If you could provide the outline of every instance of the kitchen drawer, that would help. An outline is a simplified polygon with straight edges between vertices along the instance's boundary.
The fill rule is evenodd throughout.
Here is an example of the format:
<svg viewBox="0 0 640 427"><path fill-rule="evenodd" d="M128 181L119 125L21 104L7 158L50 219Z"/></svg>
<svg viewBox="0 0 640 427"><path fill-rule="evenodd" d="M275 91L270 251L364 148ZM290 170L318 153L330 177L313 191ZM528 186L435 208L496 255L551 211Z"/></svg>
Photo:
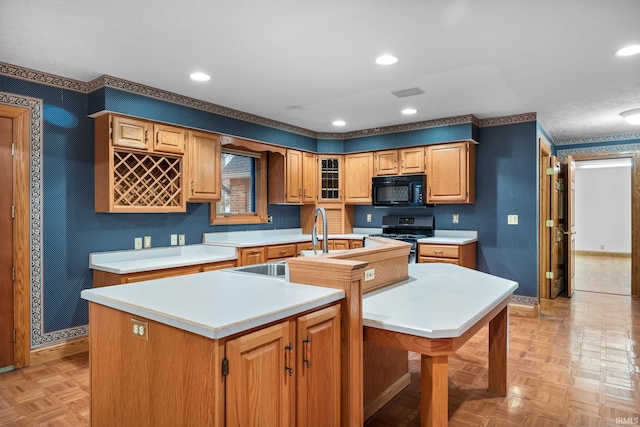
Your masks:
<svg viewBox="0 0 640 427"><path fill-rule="evenodd" d="M459 259L457 258L442 258L434 257L420 256L418 260L418 263L447 263L451 264L460 265Z"/></svg>
<svg viewBox="0 0 640 427"><path fill-rule="evenodd" d="M267 249L267 260L290 257L293 257L297 255L296 248L296 244L287 244L285 245L279 245L269 246Z"/></svg>
<svg viewBox="0 0 640 427"><path fill-rule="evenodd" d="M195 265L193 266L177 267L175 268L147 271L124 275L124 283L132 283L149 280L178 276L182 275L199 273L201 270L199 265Z"/></svg>
<svg viewBox="0 0 640 427"><path fill-rule="evenodd" d="M419 244L419 256L424 257L451 258L459 258L460 253L459 246L439 245L423 244Z"/></svg>

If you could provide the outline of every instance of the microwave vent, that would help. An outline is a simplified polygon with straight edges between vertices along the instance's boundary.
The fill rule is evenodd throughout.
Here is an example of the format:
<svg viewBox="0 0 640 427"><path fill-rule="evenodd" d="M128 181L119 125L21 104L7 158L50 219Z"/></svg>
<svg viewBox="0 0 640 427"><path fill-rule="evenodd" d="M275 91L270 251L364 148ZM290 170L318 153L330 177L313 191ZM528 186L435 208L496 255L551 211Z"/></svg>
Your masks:
<svg viewBox="0 0 640 427"><path fill-rule="evenodd" d="M403 98L423 94L426 92L419 87L415 87L413 88L392 92L392 94L399 98Z"/></svg>

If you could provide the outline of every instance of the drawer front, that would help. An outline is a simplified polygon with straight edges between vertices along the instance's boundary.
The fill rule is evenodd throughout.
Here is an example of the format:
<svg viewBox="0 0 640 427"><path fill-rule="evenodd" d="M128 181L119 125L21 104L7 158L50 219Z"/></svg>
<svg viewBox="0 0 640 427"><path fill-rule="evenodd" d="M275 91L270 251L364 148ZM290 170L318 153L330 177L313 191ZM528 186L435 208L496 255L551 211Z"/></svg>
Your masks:
<svg viewBox="0 0 640 427"><path fill-rule="evenodd" d="M199 273L200 271L200 266L196 265L192 266L179 267L168 269L149 271L127 274L125 277L124 283L131 283L149 280L192 274Z"/></svg>
<svg viewBox="0 0 640 427"><path fill-rule="evenodd" d="M459 258L459 252L460 254L459 246L443 245L431 245L419 244L419 255L428 257L451 258Z"/></svg>
<svg viewBox="0 0 640 427"><path fill-rule="evenodd" d="M456 258L443 258L431 257L419 256L417 260L418 263L447 263L456 265L460 265L459 260Z"/></svg>
<svg viewBox="0 0 640 427"><path fill-rule="evenodd" d="M286 244L288 245L283 245L269 246L267 249L267 258L270 259L280 258L293 257L297 255L296 248L296 244Z"/></svg>

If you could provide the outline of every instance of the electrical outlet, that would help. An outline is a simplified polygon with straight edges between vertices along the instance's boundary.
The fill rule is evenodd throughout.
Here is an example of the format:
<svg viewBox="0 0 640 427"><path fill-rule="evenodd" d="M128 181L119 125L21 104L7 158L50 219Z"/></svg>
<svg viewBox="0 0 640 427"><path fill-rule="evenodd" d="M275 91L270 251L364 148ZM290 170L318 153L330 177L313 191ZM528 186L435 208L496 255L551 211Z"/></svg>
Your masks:
<svg viewBox="0 0 640 427"><path fill-rule="evenodd" d="M151 248L152 244L151 243L151 236L144 236L143 245L144 248Z"/></svg>
<svg viewBox="0 0 640 427"><path fill-rule="evenodd" d="M600 250L604 250L604 245L601 245L600 248Z"/></svg>
<svg viewBox="0 0 640 427"><path fill-rule="evenodd" d="M138 238L134 238L134 249L136 249L137 250L142 249L142 238L140 237L136 237Z"/></svg>
<svg viewBox="0 0 640 427"><path fill-rule="evenodd" d="M132 330L131 328L132 335L138 338L148 341L148 322L141 321L131 318L132 326Z"/></svg>
<svg viewBox="0 0 640 427"><path fill-rule="evenodd" d="M273 215L268 214L267 217L267 223L273 223Z"/></svg>
<svg viewBox="0 0 640 427"><path fill-rule="evenodd" d="M180 234L178 237L178 244L181 245L181 246L186 244L185 234Z"/></svg>
<svg viewBox="0 0 640 427"><path fill-rule="evenodd" d="M373 280L375 277L375 269L367 269L369 270L365 270L365 276L364 280L367 281Z"/></svg>
<svg viewBox="0 0 640 427"><path fill-rule="evenodd" d="M511 225L517 225L518 223L518 215L508 215L508 224Z"/></svg>
<svg viewBox="0 0 640 427"><path fill-rule="evenodd" d="M452 223L456 224L459 223L459 214L453 214L452 217Z"/></svg>
<svg viewBox="0 0 640 427"><path fill-rule="evenodd" d="M372 220L372 216L369 212L366 216L366 222L370 223Z"/></svg>
<svg viewBox="0 0 640 427"><path fill-rule="evenodd" d="M170 245L172 246L176 246L178 243L178 238L177 234L171 234L170 239Z"/></svg>

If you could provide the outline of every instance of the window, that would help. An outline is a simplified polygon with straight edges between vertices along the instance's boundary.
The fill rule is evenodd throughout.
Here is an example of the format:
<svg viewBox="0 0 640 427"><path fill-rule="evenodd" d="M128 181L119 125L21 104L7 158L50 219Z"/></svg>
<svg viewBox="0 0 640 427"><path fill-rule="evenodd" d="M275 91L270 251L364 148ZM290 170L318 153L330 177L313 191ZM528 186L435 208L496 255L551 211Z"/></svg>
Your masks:
<svg viewBox="0 0 640 427"><path fill-rule="evenodd" d="M211 223L215 225L220 224L239 224L266 223L266 153L258 153L251 151L228 149L223 148L220 161L221 175L221 200L211 205Z"/></svg>

